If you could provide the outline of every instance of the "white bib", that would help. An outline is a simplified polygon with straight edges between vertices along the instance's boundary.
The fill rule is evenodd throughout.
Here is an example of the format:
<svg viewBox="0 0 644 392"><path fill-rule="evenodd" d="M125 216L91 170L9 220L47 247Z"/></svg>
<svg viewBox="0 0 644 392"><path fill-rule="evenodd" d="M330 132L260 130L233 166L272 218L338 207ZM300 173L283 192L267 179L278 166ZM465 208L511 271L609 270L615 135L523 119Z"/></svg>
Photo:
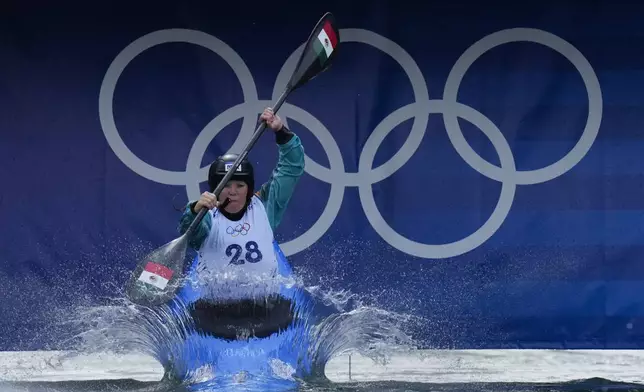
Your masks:
<svg viewBox="0 0 644 392"><path fill-rule="evenodd" d="M199 251L198 271L200 284L205 288L206 297L216 299L246 299L258 296L262 297L280 291L276 280L278 264L273 244L274 236L263 204L258 197L253 196L245 214L239 221L231 221L216 210L209 211L212 219L212 227L208 236Z"/></svg>

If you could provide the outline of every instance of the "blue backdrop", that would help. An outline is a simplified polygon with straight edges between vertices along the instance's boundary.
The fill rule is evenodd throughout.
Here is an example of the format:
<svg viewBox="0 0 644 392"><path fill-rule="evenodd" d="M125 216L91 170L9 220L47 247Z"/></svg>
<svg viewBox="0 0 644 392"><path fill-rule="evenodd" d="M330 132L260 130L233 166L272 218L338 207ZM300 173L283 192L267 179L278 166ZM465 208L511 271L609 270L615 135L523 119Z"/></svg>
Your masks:
<svg viewBox="0 0 644 392"><path fill-rule="evenodd" d="M1 349L24 350L63 346L64 321L75 304L96 304L117 295L139 256L177 236L178 208L205 189L207 165L222 152L241 149L255 126L259 111L277 98L311 29L326 10L335 13L340 29L342 45L333 68L293 94L279 113L304 141L307 169L277 235L287 255L308 284L347 290L369 297L380 307L423 317L426 321L414 332L424 347L481 347L612 348L640 347L644 341L644 204L643 186L644 88L642 6L615 2L521 2L509 3L364 1L296 2L159 2L7 3L0 14L0 129L0 220ZM268 177L278 157L273 136L266 134L250 154L260 183Z"/></svg>

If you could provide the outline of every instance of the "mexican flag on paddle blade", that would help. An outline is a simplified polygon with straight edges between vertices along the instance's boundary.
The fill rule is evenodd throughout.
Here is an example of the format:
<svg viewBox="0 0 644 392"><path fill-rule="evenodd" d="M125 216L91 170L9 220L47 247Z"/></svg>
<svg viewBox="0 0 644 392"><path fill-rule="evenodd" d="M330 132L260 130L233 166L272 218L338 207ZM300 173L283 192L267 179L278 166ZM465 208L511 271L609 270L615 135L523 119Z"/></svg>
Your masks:
<svg viewBox="0 0 644 392"><path fill-rule="evenodd" d="M313 43L313 47L319 59L321 65L323 65L331 55L337 46L337 38L334 30L331 25L331 24L328 20L324 23L323 27L317 36L317 38Z"/></svg>
<svg viewBox="0 0 644 392"><path fill-rule="evenodd" d="M340 44L340 35L333 15L327 12L319 21L309 37L289 83L292 86L293 90L303 85L324 71L330 66L338 52Z"/></svg>
<svg viewBox="0 0 644 392"><path fill-rule="evenodd" d="M162 265L149 261L146 265L140 276L138 280L149 284L163 290L167 285L173 274L172 270Z"/></svg>

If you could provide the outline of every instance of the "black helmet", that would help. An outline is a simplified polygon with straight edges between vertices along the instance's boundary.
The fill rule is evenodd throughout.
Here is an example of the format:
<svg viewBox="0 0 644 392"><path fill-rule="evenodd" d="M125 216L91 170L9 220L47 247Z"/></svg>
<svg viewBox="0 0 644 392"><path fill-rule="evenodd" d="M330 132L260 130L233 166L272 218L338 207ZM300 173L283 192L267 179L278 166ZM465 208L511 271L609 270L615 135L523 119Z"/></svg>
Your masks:
<svg viewBox="0 0 644 392"><path fill-rule="evenodd" d="M210 192L213 192L214 190L232 166L239 156L238 154L230 153L219 157L211 164L209 170L208 181ZM245 157L229 180L237 180L245 182L248 187L248 200L252 197L254 190L254 174L252 165Z"/></svg>

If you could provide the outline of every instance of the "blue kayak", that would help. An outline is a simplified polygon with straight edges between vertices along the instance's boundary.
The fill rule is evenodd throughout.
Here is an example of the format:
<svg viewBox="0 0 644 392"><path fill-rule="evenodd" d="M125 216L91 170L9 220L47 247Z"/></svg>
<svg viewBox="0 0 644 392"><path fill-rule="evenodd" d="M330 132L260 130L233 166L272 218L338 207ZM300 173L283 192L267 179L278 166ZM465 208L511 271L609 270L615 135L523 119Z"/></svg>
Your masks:
<svg viewBox="0 0 644 392"><path fill-rule="evenodd" d="M215 386L256 383L265 390L293 387L297 380L307 376L311 371L312 363L310 350L312 343L308 329L312 314L312 301L300 287L281 285L280 296L292 305L296 317L281 329L267 336L246 338L240 340L220 337L202 333L191 325L192 318L185 323L186 327L180 335L170 341L158 342L159 360L164 367L167 378L191 385L206 383ZM181 323L189 314L186 309L205 297L196 283L196 276L198 257L195 257L187 272L186 284L179 290L175 299L168 304L175 322ZM278 244L274 241L274 247L278 260L278 273L285 278L292 277L293 272Z"/></svg>

